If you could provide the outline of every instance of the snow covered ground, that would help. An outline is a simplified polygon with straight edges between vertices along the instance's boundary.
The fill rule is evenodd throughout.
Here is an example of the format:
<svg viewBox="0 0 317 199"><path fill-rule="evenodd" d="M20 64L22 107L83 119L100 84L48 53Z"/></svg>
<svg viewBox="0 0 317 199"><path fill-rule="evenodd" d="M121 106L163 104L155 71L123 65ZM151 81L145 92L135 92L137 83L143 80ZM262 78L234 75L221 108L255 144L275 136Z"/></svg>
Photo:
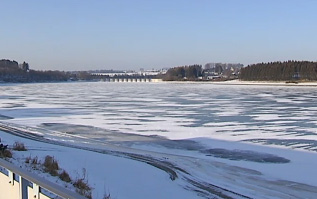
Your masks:
<svg viewBox="0 0 317 199"><path fill-rule="evenodd" d="M316 134L317 124L315 117L317 110L315 103L317 92L313 87L286 87L231 85L162 83L157 84L143 83L64 83L62 84L21 84L0 86L0 119L13 125L23 125L51 140L71 144L77 147L73 148L24 139L0 132L0 137L9 143L18 140L24 141L31 151L15 153L17 164L30 154L41 157L50 154L57 158L62 166L74 176L80 176L84 167L87 171L89 183L95 188L93 193L95 198L100 198L109 191L114 198L198 198L223 197L218 193L212 193L216 190L230 197L273 198L315 198L317 194L317 179L314 175L317 164L316 153L317 149ZM124 151L134 154L142 155L161 162L175 171L178 177L173 182L167 173L148 164L120 155ZM79 146L84 146L97 151L78 150ZM119 154L109 154L109 151L117 151ZM104 149L105 153L99 152Z"/></svg>
<svg viewBox="0 0 317 199"><path fill-rule="evenodd" d="M39 142L14 136L1 132L1 137L5 144L10 144L14 141L24 142L28 150L23 152L14 151L14 156L12 162L40 175L52 181L60 184L74 190L72 186L58 179L58 177L52 177L48 174L32 169L30 165L24 163L27 157L36 157L43 162L45 155L53 156L58 162L60 167L68 172L73 180L85 177L90 185L93 189L93 198L102 198L109 193L112 198L120 198L124 199L135 198L153 198L157 199L166 198L185 198L189 199L196 198L196 194L184 189L181 181L171 181L167 173L147 164L132 160L94 152L66 147Z"/></svg>

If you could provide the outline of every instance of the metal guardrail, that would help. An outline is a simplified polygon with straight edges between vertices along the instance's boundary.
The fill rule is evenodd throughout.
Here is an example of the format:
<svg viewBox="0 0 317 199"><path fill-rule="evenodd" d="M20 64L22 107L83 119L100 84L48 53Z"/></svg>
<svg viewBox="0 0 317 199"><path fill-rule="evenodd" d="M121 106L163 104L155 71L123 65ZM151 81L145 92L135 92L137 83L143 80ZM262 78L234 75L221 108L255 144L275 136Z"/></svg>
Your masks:
<svg viewBox="0 0 317 199"><path fill-rule="evenodd" d="M46 180L45 179L34 174L24 170L0 158L0 166L8 170L8 183L14 183L14 174L18 175L20 176L19 180L20 186L21 199L27 199L28 195L27 191L28 191L27 187L28 187L30 183L29 182L33 183L34 198L39 198L38 196L41 191L41 188L47 190L57 196L63 199L88 199L84 197L63 187Z"/></svg>

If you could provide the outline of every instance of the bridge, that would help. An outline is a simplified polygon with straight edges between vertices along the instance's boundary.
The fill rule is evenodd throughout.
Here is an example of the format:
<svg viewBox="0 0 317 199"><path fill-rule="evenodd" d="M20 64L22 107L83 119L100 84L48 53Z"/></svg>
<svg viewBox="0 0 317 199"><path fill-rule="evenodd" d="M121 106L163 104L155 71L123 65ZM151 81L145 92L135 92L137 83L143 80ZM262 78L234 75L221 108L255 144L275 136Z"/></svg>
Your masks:
<svg viewBox="0 0 317 199"><path fill-rule="evenodd" d="M159 82L163 80L161 79L156 78L156 75L142 75L144 74L121 72L123 73L91 73L92 76L96 79L100 79L101 81L110 82Z"/></svg>
<svg viewBox="0 0 317 199"><path fill-rule="evenodd" d="M126 78L120 77L107 77L105 78L101 78L101 81L108 82L160 82L163 80L159 79L148 78L130 77Z"/></svg>

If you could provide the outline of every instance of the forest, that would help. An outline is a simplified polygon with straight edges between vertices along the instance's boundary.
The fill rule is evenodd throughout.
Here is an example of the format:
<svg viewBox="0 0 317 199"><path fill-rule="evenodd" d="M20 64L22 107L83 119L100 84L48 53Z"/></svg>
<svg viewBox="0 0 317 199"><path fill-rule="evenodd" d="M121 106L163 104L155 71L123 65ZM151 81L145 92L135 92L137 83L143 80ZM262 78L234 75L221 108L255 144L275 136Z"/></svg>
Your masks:
<svg viewBox="0 0 317 199"><path fill-rule="evenodd" d="M202 76L202 66L200 65L191 65L187 66L182 66L171 68L168 70L166 74L162 77L164 81L180 81L189 80L191 81L199 79L197 78L201 76Z"/></svg>
<svg viewBox="0 0 317 199"><path fill-rule="evenodd" d="M93 79L93 76L90 75L90 73L84 71L64 72L66 71L48 70L44 71L40 70L34 70L30 69L29 64L25 62L18 64L18 62L5 59L1 59L0 62L0 82L22 83L41 82L53 82L70 81L70 80L74 81L78 80L89 81Z"/></svg>
<svg viewBox="0 0 317 199"><path fill-rule="evenodd" d="M261 63L250 65L241 69L240 71L239 78L240 80L249 81L317 81L317 62L301 61L286 61L284 62L279 62Z"/></svg>
<svg viewBox="0 0 317 199"><path fill-rule="evenodd" d="M0 60L0 81L3 82L42 82L63 81L67 81L70 77L72 75L66 72L58 71L44 71L30 70L29 65L28 63L24 62L21 64L19 64L15 61L7 60L3 59L4 60Z"/></svg>

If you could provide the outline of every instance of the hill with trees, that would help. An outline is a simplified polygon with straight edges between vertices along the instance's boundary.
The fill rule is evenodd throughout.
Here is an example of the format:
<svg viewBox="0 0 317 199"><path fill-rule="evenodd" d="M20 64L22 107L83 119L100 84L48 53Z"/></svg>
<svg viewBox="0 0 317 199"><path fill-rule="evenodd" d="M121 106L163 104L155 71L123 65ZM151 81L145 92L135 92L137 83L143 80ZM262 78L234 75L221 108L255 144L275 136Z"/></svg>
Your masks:
<svg viewBox="0 0 317 199"><path fill-rule="evenodd" d="M285 62L279 62L261 63L250 65L241 69L240 71L239 78L240 80L249 81L317 81L317 62L301 61L287 61Z"/></svg>
<svg viewBox="0 0 317 199"><path fill-rule="evenodd" d="M3 59L1 60L0 61L0 81L3 82L44 82L63 81L67 81L70 77L71 79L71 74L66 72L58 71L42 71L30 70L29 65L28 63L24 62L22 64L18 64L18 62L4 59Z"/></svg>
<svg viewBox="0 0 317 199"><path fill-rule="evenodd" d="M189 80L191 81L199 79L197 78L201 76L202 76L202 66L200 65L191 65L187 66L182 66L171 68L167 71L165 75L162 77L164 81L178 81Z"/></svg>

